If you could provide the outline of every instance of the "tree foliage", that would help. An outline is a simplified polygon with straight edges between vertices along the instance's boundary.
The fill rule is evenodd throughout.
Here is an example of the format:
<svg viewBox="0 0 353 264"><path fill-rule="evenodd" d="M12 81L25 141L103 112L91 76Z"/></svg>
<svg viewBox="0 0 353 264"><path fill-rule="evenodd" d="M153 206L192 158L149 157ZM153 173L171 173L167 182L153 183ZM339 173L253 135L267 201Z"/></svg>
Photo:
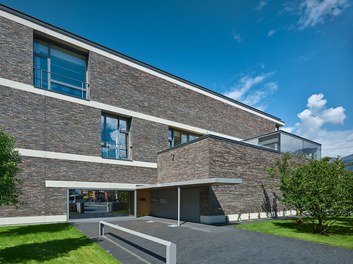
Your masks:
<svg viewBox="0 0 353 264"><path fill-rule="evenodd" d="M16 178L17 173L21 170L17 165L21 162L21 158L19 154L15 149L15 142L13 138L5 133L0 129L0 206L5 205L9 206L18 204L20 203L19 198L21 191L19 187L23 180Z"/></svg>
<svg viewBox="0 0 353 264"><path fill-rule="evenodd" d="M327 157L317 160L304 160L301 162L296 161L287 153L271 167L269 171L270 175L280 179L280 189L282 193L281 202L288 206L293 206L313 224L315 233L325 233L338 217L347 216L353 213L353 172L346 170L343 161L339 159L332 160Z"/></svg>

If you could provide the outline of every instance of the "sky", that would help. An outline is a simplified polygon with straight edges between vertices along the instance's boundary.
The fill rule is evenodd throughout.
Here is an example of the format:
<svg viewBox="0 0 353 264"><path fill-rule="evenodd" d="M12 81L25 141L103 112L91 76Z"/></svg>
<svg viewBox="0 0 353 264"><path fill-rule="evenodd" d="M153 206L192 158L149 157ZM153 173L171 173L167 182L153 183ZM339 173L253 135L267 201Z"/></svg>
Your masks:
<svg viewBox="0 0 353 264"><path fill-rule="evenodd" d="M335 157L353 155L353 0L245 0L241 1L227 0L180 0L176 1L166 0L95 1L91 0L32 1L0 0L1 3L139 60L278 117L282 119L286 124L282 129L307 138L322 144L322 155Z"/></svg>

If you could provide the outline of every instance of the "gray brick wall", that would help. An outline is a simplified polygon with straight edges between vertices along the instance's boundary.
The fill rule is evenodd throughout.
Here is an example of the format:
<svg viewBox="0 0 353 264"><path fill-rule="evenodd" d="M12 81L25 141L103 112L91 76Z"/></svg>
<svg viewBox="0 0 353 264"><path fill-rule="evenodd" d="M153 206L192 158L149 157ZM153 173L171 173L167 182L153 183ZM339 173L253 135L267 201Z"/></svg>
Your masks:
<svg viewBox="0 0 353 264"><path fill-rule="evenodd" d="M151 122L137 118L133 118L132 121L130 133L131 136L132 154L134 160L144 161L151 162L157 162L157 153L168 148L168 126L162 124Z"/></svg>
<svg viewBox="0 0 353 264"><path fill-rule="evenodd" d="M278 185L278 181L269 177L265 170L272 165L274 161L280 157L279 153L265 150L227 140L222 140L212 137L207 137L198 141L163 152L158 155L158 182L179 181L210 178L238 178L242 179L243 183L238 185L229 185L215 186L201 190L201 196L203 200L201 203L201 211L203 215L234 214L240 212L245 213L258 212L263 211L262 206L264 199L264 192L263 185L271 201L273 200L273 192L279 195ZM278 209L282 208L279 204Z"/></svg>
<svg viewBox="0 0 353 264"><path fill-rule="evenodd" d="M91 99L97 101L148 114L174 121L242 138L247 138L275 130L275 124L268 120L216 100L209 97L174 84L159 78L100 55L90 52L89 57L89 70L91 93Z"/></svg>
<svg viewBox="0 0 353 264"><path fill-rule="evenodd" d="M18 147L23 148L61 152L86 155L101 156L100 137L100 122L101 110L92 108L27 92L0 86L0 96L1 100L0 111L0 127L14 136Z"/></svg>
<svg viewBox="0 0 353 264"><path fill-rule="evenodd" d="M202 140L180 147L175 148L165 152L158 154L158 169L157 167L158 175L158 183L181 181L197 179L204 179L209 178L209 143L207 139L206 140Z"/></svg>
<svg viewBox="0 0 353 264"><path fill-rule="evenodd" d="M33 30L27 27L17 23L9 20L1 16L0 19L0 52L1 56L0 63L0 77L29 84L33 84L32 78L33 60Z"/></svg>
<svg viewBox="0 0 353 264"><path fill-rule="evenodd" d="M269 177L265 170L272 165L281 155L277 153L243 145L211 138L209 139L210 149L210 177L241 178L243 182L241 185L231 186L217 186L212 188L218 200L226 214L236 213L240 211L244 213L253 212L258 212L262 211L262 204L264 197L264 193L261 185L263 184L272 202L274 192L279 195L278 185L278 181Z"/></svg>
<svg viewBox="0 0 353 264"><path fill-rule="evenodd" d="M156 182L156 169L104 164L47 159L23 157L21 165L22 172L17 176L25 181L22 186L23 194L20 199L25 203L17 208L2 206L0 212L0 217L26 216L41 215L55 215L66 214L66 190L63 188L45 188L45 180L85 181L90 182L103 182L130 183L134 184L139 183L147 183L151 184Z"/></svg>

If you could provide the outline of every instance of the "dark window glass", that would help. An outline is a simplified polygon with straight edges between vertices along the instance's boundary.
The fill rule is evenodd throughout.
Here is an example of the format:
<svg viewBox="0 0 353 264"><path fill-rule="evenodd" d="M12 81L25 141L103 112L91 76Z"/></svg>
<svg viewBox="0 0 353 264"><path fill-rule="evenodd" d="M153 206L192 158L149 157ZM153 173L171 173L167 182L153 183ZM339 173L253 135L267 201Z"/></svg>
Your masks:
<svg viewBox="0 0 353 264"><path fill-rule="evenodd" d="M178 131L174 130L174 146L179 145L181 142L181 138L180 131Z"/></svg>
<svg viewBox="0 0 353 264"><path fill-rule="evenodd" d="M88 85L86 82L86 67L87 61L86 57L82 55L44 41L39 40L35 40L34 45L34 86L40 88L46 89L71 96L81 98L87 98L87 93Z"/></svg>
<svg viewBox="0 0 353 264"><path fill-rule="evenodd" d="M181 144L188 142L188 135L183 133L181 135Z"/></svg>
<svg viewBox="0 0 353 264"><path fill-rule="evenodd" d="M177 145L185 143L195 139L199 137L199 135L189 133L189 132L177 130L170 127L168 135L169 147L177 146Z"/></svg>
<svg viewBox="0 0 353 264"><path fill-rule="evenodd" d="M101 136L102 156L103 158L122 159L128 159L128 123L127 119L119 117L114 117L105 115L101 115Z"/></svg>

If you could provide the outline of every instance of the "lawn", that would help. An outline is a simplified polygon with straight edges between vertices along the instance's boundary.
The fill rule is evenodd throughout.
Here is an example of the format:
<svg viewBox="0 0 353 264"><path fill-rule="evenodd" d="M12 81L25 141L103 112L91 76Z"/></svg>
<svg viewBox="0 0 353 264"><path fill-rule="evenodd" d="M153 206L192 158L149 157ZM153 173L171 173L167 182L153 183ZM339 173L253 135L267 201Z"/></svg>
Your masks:
<svg viewBox="0 0 353 264"><path fill-rule="evenodd" d="M0 227L0 263L88 263L119 263L118 261L89 239L82 233L74 227L66 223L61 224L32 225L24 226L14 226Z"/></svg>
<svg viewBox="0 0 353 264"><path fill-rule="evenodd" d="M348 218L342 218L338 219L336 223L332 227L330 231L327 235L313 234L312 231L312 223L306 223L298 224L293 220L276 220L253 223L239 224L233 227L247 230L254 231L276 235L288 237L296 239L319 243L327 244L336 246L341 247L353 249L353 218L352 217Z"/></svg>

